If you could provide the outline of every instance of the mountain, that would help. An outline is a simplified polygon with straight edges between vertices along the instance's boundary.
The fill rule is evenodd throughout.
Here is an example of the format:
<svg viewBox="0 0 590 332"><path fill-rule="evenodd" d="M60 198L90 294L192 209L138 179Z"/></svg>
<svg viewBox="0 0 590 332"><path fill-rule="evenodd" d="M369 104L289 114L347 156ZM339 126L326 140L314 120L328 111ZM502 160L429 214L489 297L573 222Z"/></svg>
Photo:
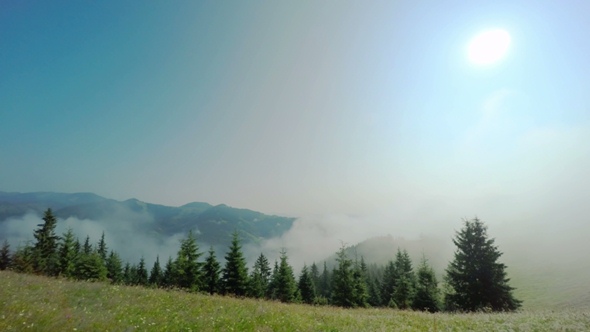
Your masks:
<svg viewBox="0 0 590 332"><path fill-rule="evenodd" d="M41 216L47 208L51 208L58 219L76 218L82 220L132 222L144 223L147 230L159 235L168 236L179 233L183 233L194 230L199 240L211 245L225 245L229 243L231 233L235 230L240 230L244 243L257 243L264 239L279 236L290 229L295 219L265 214L251 210L233 208L223 204L214 206L207 203L195 202L178 207L174 207L148 203L133 199L119 201L102 197L92 193L70 193L36 192L28 193L0 192L0 223L8 219L21 217L28 213L34 213Z"/></svg>

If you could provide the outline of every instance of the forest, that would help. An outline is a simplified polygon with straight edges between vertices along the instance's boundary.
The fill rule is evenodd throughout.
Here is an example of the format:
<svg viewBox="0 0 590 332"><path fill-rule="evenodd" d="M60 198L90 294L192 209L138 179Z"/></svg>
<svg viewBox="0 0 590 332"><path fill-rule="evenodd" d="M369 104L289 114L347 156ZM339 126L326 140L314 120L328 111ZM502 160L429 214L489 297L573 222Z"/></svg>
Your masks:
<svg viewBox="0 0 590 332"><path fill-rule="evenodd" d="M288 252L282 250L279 260L272 264L263 253L259 255L250 269L242 251L239 231L235 230L223 261L216 256L212 246L206 253L202 252L192 230L181 241L176 257L169 257L164 263L158 258L150 268L142 257L138 263L123 262L118 253L109 249L104 234L95 245L88 236L81 242L70 229L60 236L55 233L57 219L50 208L44 212L43 221L34 232L34 241L12 250L6 239L0 251L0 269L77 280L87 280L166 289L181 289L191 292L253 298L313 305L330 305L348 308L365 307L382 307L433 312L441 311L464 312L483 311L488 312L517 310L522 302L515 298L505 270L506 266L498 261L502 254L487 233L487 226L477 218L464 221L463 228L457 232L453 241L457 248L453 259L448 265L441 283L424 255L417 266L410 258L406 250L399 248L386 265L366 264L364 257L349 257L344 244L336 254L336 264L330 268L327 263L305 265L297 275L289 262Z"/></svg>

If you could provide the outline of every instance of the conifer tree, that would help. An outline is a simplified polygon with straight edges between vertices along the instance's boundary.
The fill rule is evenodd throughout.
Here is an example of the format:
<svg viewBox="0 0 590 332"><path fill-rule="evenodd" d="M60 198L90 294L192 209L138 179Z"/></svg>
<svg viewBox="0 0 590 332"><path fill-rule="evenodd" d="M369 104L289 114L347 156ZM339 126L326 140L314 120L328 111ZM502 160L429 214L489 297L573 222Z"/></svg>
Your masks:
<svg viewBox="0 0 590 332"><path fill-rule="evenodd" d="M107 258L108 250L105 240L105 234L103 230L101 237L97 246L97 252L99 255L103 260L106 263Z"/></svg>
<svg viewBox="0 0 590 332"><path fill-rule="evenodd" d="M394 261L390 260L386 265L383 274L381 285L381 289L380 293L383 306L392 307L397 307L393 296L397 285L398 275Z"/></svg>
<svg viewBox="0 0 590 332"><path fill-rule="evenodd" d="M88 235L87 235L82 249L82 253L85 255L90 255L93 251L92 245L90 243L90 239Z"/></svg>
<svg viewBox="0 0 590 332"><path fill-rule="evenodd" d="M333 273L332 280L332 303L335 305L345 307L356 307L354 284L352 266L352 261L347 257L344 246L342 246L337 254L336 260L338 264Z"/></svg>
<svg viewBox="0 0 590 332"><path fill-rule="evenodd" d="M59 274L68 278L71 278L75 276L75 266L77 258L77 255L75 247L75 239L72 228L68 228L68 230L63 235L60 242L59 249Z"/></svg>
<svg viewBox="0 0 590 332"><path fill-rule="evenodd" d="M55 231L57 220L53 214L51 209L47 209L44 214L43 220L44 222L34 233L35 240L34 251L34 266L36 271L43 274L53 276L59 272L59 263L57 251L59 237L55 235Z"/></svg>
<svg viewBox="0 0 590 332"><path fill-rule="evenodd" d="M112 283L117 284L124 282L124 277L122 267L122 262L118 254L111 250L106 262L107 274L107 278L111 280Z"/></svg>
<svg viewBox="0 0 590 332"><path fill-rule="evenodd" d="M75 266L75 273L74 277L81 280L86 280L99 281L106 280L107 274L107 270L105 265L101 257L96 252L92 252L89 254L83 254L79 255L76 261Z"/></svg>
<svg viewBox="0 0 590 332"><path fill-rule="evenodd" d="M369 305L373 306L374 307L382 306L382 301L380 291L379 282L376 278L368 277L367 285L368 297L367 301Z"/></svg>
<svg viewBox="0 0 590 332"><path fill-rule="evenodd" d="M424 255L416 273L416 290L413 301L412 309L432 312L436 312L440 310L440 298L437 279L434 271L427 261Z"/></svg>
<svg viewBox="0 0 590 332"><path fill-rule="evenodd" d="M332 288L332 276L330 272L327 267L327 263L324 261L322 274L320 276L319 288L317 291L318 295L320 298L320 302L324 302L326 305L331 298Z"/></svg>
<svg viewBox="0 0 590 332"><path fill-rule="evenodd" d="M132 270L132 268L129 262L126 262L126 263L123 269L123 283L127 285L132 285L134 282L134 278Z"/></svg>
<svg viewBox="0 0 590 332"><path fill-rule="evenodd" d="M215 253L211 245L205 263L203 267L203 290L210 294L214 294L219 292L221 287L220 274L220 265L216 258Z"/></svg>
<svg viewBox="0 0 590 332"><path fill-rule="evenodd" d="M17 272L24 273L34 273L34 248L28 242L25 246L19 247L17 249L13 254L11 260L11 269Z"/></svg>
<svg viewBox="0 0 590 332"><path fill-rule="evenodd" d="M136 277L135 284L144 286L148 284L149 279L144 257L141 257L138 265L136 271Z"/></svg>
<svg viewBox="0 0 590 332"><path fill-rule="evenodd" d="M11 265L12 257L11 258L10 246L7 240L5 239L2 247L0 250L0 270L4 270L8 269Z"/></svg>
<svg viewBox="0 0 590 332"><path fill-rule="evenodd" d="M162 282L163 274L160 264L159 260L159 256L157 256L156 261L155 261L150 273L149 280L149 284L158 287L160 286Z"/></svg>
<svg viewBox="0 0 590 332"><path fill-rule="evenodd" d="M411 307L414 293L415 283L415 277L413 271L411 260L406 250L401 251L398 249L395 263L397 276L396 285L393 295L393 299L399 309L408 309Z"/></svg>
<svg viewBox="0 0 590 332"><path fill-rule="evenodd" d="M315 262L313 262L310 268L310 276L314 285L314 287L316 291L316 293L318 293L320 288L320 273L318 268Z"/></svg>
<svg viewBox="0 0 590 332"><path fill-rule="evenodd" d="M472 220L464 220L464 227L456 235L453 241L457 248L453 258L446 270L446 281L450 287L451 291L445 295L445 302L448 310L476 311L481 310L504 311L512 311L518 309L522 302L514 298L512 292L515 289L508 284L509 280L506 274L506 266L498 261L502 254L494 244L494 239L488 239L487 228L480 219L476 218Z"/></svg>
<svg viewBox="0 0 590 332"><path fill-rule="evenodd" d="M236 230L232 236L232 241L228 252L225 256L226 262L222 272L222 282L224 294L232 294L238 296L244 296L247 294L248 286L248 273L245 259L241 250L241 246L238 233Z"/></svg>
<svg viewBox="0 0 590 332"><path fill-rule="evenodd" d="M281 253L278 272L278 278L276 296L278 300L288 303L296 300L297 292L297 285L292 267L288 263L288 257L286 251L283 249Z"/></svg>
<svg viewBox="0 0 590 332"><path fill-rule="evenodd" d="M172 259L172 257L169 257L165 266L163 275L162 284L165 287L171 287L175 286L174 275L175 277L174 267L174 263Z"/></svg>
<svg viewBox="0 0 590 332"><path fill-rule="evenodd" d="M250 278L249 296L256 298L263 298L267 293L268 285L270 281L271 271L268 260L262 252L255 262L253 268Z"/></svg>
<svg viewBox="0 0 590 332"><path fill-rule="evenodd" d="M189 289L197 292L202 286L202 277L201 264L198 260L201 254L192 230L190 230L186 239L181 240L181 246L174 263L176 284L180 287Z"/></svg>
<svg viewBox="0 0 590 332"><path fill-rule="evenodd" d="M276 300L277 298L278 291L279 277L279 266L277 261L275 260L272 273L270 279L267 289L267 298L272 300Z"/></svg>
<svg viewBox="0 0 590 332"><path fill-rule="evenodd" d="M355 307L368 307L368 295L366 279L366 265L363 269L364 261L363 259L360 264L356 264L352 270L353 290L353 301Z"/></svg>
<svg viewBox="0 0 590 332"><path fill-rule="evenodd" d="M314 304L316 297L316 292L311 273L306 265L303 266L299 279L298 286L299 292L301 295L301 301L308 304Z"/></svg>

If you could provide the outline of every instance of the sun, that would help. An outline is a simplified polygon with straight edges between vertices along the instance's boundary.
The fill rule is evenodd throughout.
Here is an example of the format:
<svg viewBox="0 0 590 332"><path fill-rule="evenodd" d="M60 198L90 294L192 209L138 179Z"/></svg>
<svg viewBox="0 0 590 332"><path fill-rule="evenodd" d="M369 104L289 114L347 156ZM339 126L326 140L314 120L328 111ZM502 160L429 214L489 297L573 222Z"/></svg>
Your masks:
<svg viewBox="0 0 590 332"><path fill-rule="evenodd" d="M509 48L511 41L510 35L506 30L500 29L494 29L481 32L477 35L469 42L467 50L467 55L470 62L477 65L489 65L495 63L503 58L506 54Z"/></svg>

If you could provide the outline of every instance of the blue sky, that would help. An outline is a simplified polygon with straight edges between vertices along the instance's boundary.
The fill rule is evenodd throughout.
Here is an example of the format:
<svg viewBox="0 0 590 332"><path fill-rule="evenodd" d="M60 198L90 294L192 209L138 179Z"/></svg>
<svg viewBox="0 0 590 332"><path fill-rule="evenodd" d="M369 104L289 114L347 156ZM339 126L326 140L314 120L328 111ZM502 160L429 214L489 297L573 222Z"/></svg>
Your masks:
<svg viewBox="0 0 590 332"><path fill-rule="evenodd" d="M174 206L197 200L295 216L308 214L393 215L411 220L433 220L478 215L504 220L519 219L535 208L541 214L587 216L581 198L590 195L586 171L590 165L590 44L588 40L590 4L583 1L521 1L472 2L450 1L300 2L138 1L65 2L4 1L0 6L0 191L92 192L116 199L134 198ZM512 44L504 60L484 68L468 63L466 56L467 42L479 32L497 26L511 33Z"/></svg>

